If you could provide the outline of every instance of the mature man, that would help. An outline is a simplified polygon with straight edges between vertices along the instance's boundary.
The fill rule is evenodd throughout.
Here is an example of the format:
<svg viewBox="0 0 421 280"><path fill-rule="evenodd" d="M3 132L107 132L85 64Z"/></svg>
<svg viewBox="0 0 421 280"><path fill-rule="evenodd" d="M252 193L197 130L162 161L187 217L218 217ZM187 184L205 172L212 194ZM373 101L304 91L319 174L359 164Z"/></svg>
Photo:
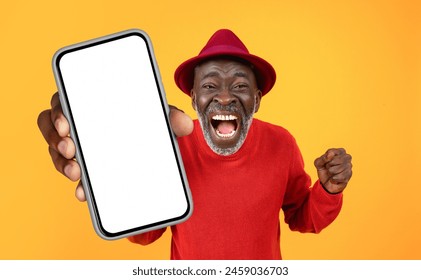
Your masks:
<svg viewBox="0 0 421 280"><path fill-rule="evenodd" d="M193 107L198 115L198 120L193 121L177 109L171 108L171 123L177 136L195 207L193 214L186 222L171 227L172 233L171 259L281 259L279 210L283 209L286 222L292 230L318 233L335 219L341 208L343 191L352 175L351 156L342 149L330 149L315 161L319 179L311 188L310 178L304 171L302 157L294 138L283 128L253 118L254 113L258 111L261 98L270 91L276 80L275 71L271 65L260 57L251 54L237 36L229 30L224 29L216 32L198 55L181 64L175 72L175 81L179 88L191 97ZM80 179L80 168L73 159L76 147L68 136L69 126L62 112L56 93L51 100L52 109L41 113L38 120L40 129L48 143L51 156L57 169L75 182ZM130 241L144 245L154 242L163 234L166 228L130 237ZM75 192L79 200L85 200L80 182Z"/></svg>

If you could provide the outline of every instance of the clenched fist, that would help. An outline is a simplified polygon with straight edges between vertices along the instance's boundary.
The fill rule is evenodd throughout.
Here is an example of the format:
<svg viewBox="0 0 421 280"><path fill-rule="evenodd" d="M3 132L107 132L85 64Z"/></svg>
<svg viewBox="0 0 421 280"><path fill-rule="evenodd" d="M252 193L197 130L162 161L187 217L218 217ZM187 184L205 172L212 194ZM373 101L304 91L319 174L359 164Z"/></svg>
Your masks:
<svg viewBox="0 0 421 280"><path fill-rule="evenodd" d="M317 169L318 176L321 183L326 190L330 193L338 193L343 191L347 185L352 175L352 165L351 161L352 159L351 155L347 154L344 148L339 148L337 149L331 149L327 150L325 154L315 160L314 164Z"/></svg>

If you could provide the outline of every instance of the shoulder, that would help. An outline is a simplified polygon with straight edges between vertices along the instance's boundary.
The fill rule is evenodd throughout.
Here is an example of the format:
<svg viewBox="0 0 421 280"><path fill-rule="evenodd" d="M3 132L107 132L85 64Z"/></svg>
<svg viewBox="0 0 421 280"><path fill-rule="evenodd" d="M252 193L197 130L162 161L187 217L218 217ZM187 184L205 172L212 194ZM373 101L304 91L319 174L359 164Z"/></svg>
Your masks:
<svg viewBox="0 0 421 280"><path fill-rule="evenodd" d="M278 150L282 155L283 157L287 155L291 155L298 147L295 139L289 131L282 126L262 121L258 119L254 119L252 127L253 127L253 133L256 138L256 143L259 147L260 151L268 150L268 152L272 153L276 153Z"/></svg>
<svg viewBox="0 0 421 280"><path fill-rule="evenodd" d="M254 120L253 118L253 126L255 127L256 133L265 136L264 138L280 140L287 141L291 141L295 142L295 140L291 133L286 129L282 126L263 121L255 118Z"/></svg>
<svg viewBox="0 0 421 280"><path fill-rule="evenodd" d="M277 162L279 167L283 168L291 165L295 165L295 161L299 159L299 149L296 140L288 130L281 126L256 119L254 119L253 122L255 139L255 143L259 154L266 155L267 158L271 160L272 163Z"/></svg>

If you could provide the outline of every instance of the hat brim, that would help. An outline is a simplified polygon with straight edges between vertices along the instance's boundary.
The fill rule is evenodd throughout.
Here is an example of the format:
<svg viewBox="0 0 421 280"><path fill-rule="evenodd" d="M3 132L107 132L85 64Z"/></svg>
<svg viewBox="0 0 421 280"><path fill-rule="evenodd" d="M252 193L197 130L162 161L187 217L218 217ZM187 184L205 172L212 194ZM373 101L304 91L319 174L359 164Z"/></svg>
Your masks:
<svg viewBox="0 0 421 280"><path fill-rule="evenodd" d="M217 50L216 52L199 55L184 62L176 69L174 76L177 86L185 93L190 96L190 93L193 87L194 79L194 71L196 66L203 62L214 58L225 57L239 58L239 59L247 61L254 66L253 70L255 74L257 83L260 91L262 92L262 96L269 92L275 84L276 78L276 72L270 63L259 57L251 54L226 51L222 52Z"/></svg>

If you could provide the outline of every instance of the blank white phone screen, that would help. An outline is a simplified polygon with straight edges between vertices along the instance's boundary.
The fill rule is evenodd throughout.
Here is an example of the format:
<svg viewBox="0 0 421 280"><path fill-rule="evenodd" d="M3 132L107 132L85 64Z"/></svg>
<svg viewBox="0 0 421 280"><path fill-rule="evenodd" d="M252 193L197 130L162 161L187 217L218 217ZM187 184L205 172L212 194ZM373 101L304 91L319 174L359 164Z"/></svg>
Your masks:
<svg viewBox="0 0 421 280"><path fill-rule="evenodd" d="M188 204L172 142L168 124L145 40L139 35L130 36L66 53L61 58L59 64L63 84L79 142L99 217L99 222L103 229L111 234L179 217L186 213Z"/></svg>

